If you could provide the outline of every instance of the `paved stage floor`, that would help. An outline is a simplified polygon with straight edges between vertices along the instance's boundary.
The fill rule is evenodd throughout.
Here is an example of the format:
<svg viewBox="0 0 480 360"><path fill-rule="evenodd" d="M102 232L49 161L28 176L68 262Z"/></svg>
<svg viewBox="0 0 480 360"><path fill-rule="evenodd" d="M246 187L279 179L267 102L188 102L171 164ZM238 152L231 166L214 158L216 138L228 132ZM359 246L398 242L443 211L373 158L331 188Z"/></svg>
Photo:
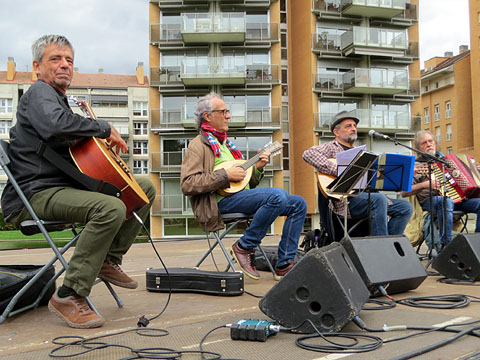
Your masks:
<svg viewBox="0 0 480 360"><path fill-rule="evenodd" d="M162 310L167 299L167 294L146 291L145 274L147 268L162 268L150 244L135 244L126 256L122 268L139 282L139 287L134 290L115 288L126 306L118 308L103 284L95 285L91 295L92 300L107 322L102 328L81 330L70 328L43 306L8 319L0 328L0 359L48 359L50 353L55 346L52 341L55 337L62 336L94 337L134 329L139 316L152 317ZM165 313L149 324L148 329L167 329L169 334L164 337L139 335L132 331L109 337L104 341L130 346L137 349L165 347L183 351L199 350L199 341L213 328L243 319L268 319L260 311L258 305L259 299L246 293L240 296L226 297L189 293L174 293ZM358 354L331 354L308 351L294 345L300 334L282 333L269 337L266 342L232 341L228 329L220 328L206 338L204 350L219 353L225 359L344 359L390 359L451 337L452 333L431 333L396 342L386 343L374 351ZM380 328L385 325L431 326L449 323L457 323L480 320L480 303L471 302L467 307L447 310L418 308L399 305L392 309L373 311L362 310L359 315L369 328ZM158 251L168 267L192 267L208 247L205 240L187 241L160 241L155 243ZM417 357L419 359L480 359L480 339L472 336L465 336L448 345ZM416 296L462 294L480 297L480 286L454 285L437 282L438 276L429 276L416 290L394 295L395 299ZM52 257L51 250L46 249L0 251L0 264L42 264ZM77 359L121 359L135 356L128 349L116 346L90 352L70 358ZM263 272L260 280L245 279L245 290L260 297L276 284L271 273ZM385 340L412 333L404 331L368 333L350 322L341 332L375 335ZM71 347L54 353L58 355L73 354L81 349ZM224 269L226 261L218 251L215 258L220 267ZM199 353L184 354L181 359L201 359ZM210 257L201 269L215 270ZM276 244L278 237L266 237L264 244ZM233 243L234 238L225 240L226 245ZM320 344L321 340L312 340L308 343ZM335 339L341 343L347 340Z"/></svg>

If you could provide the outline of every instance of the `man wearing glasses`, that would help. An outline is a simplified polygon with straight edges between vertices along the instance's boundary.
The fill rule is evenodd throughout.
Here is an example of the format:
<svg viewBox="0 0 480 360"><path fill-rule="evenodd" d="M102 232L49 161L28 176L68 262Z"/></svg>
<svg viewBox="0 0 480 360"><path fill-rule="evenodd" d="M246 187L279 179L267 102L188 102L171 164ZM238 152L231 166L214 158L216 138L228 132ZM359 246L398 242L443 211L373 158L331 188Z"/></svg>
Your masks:
<svg viewBox="0 0 480 360"><path fill-rule="evenodd" d="M228 122L231 117L223 100L216 93L210 93L199 100L195 108L196 124L200 134L190 142L181 169L181 186L183 194L189 197L195 217L205 231L212 232L225 227L220 214L233 213L242 213L254 215L251 223L241 238L232 245L231 253L245 274L251 278L256 279L260 276L255 267L254 260L255 248L259 245L274 221L279 216L286 216L281 238L278 248L278 258L275 270L275 278L279 281L294 265L294 258L297 251L299 238L303 227L307 206L304 199L296 195L289 195L281 188L256 188L264 174L264 167L269 162L270 152L263 152L254 167L251 178L245 189L227 197L218 194L218 190L229 188L231 182L242 181L247 175L246 171L239 166L215 170L221 162L239 159L243 159L243 155L227 137Z"/></svg>

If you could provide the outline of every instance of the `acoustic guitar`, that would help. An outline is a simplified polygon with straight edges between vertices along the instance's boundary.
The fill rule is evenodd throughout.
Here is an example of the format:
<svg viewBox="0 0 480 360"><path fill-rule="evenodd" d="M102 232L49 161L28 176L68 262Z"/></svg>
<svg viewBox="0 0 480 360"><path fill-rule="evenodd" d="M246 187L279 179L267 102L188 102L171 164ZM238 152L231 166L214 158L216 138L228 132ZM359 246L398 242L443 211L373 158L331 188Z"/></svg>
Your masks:
<svg viewBox="0 0 480 360"><path fill-rule="evenodd" d="M111 183L121 190L121 199L126 206L127 210L126 215L128 220L132 215L132 213L149 203L149 199L132 175L126 163L122 160L120 156L110 149L107 142L100 138L92 137L81 140L70 148L70 153L78 169L85 174L91 177ZM92 118L97 119L89 105L82 100L70 95L70 99L75 102L87 116Z"/></svg>
<svg viewBox="0 0 480 360"><path fill-rule="evenodd" d="M238 166L242 167L247 173L245 177L242 181L236 182L230 182L230 187L216 191L221 195L225 197L230 196L238 192L243 190L248 184L250 180L252 175L253 167L260 158L260 155L264 152L270 152L272 157L278 155L283 147L278 141L273 142L275 143L267 144L263 150L248 160L236 160L226 161L221 163L213 169L215 170L221 169L225 169L233 167Z"/></svg>
<svg viewBox="0 0 480 360"><path fill-rule="evenodd" d="M336 177L331 175L329 175L319 172L316 173L317 177L317 180L319 188L324 197L329 198L337 199L338 200L343 200L344 196L346 195L332 193L330 189L326 188L330 183L336 179ZM336 159L327 159L330 161L334 164L336 165L337 164Z"/></svg>

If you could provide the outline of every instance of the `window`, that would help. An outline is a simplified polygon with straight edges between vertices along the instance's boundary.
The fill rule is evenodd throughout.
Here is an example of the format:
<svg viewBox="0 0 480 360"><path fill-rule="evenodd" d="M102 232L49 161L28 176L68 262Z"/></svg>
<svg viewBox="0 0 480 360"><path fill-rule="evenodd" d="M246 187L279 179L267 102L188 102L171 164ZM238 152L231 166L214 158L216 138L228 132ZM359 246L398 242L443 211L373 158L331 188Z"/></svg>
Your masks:
<svg viewBox="0 0 480 360"><path fill-rule="evenodd" d="M440 108L439 104L435 104L437 105L434 105L434 117L435 121L440 121Z"/></svg>
<svg viewBox="0 0 480 360"><path fill-rule="evenodd" d="M439 126L435 127L435 139L438 144L441 140L441 130Z"/></svg>
<svg viewBox="0 0 480 360"><path fill-rule="evenodd" d="M148 141L133 141L133 154L136 155L143 155L148 154Z"/></svg>
<svg viewBox="0 0 480 360"><path fill-rule="evenodd" d="M10 121L0 121L0 133L1 135L5 135L8 134L10 129L12 125L12 122Z"/></svg>
<svg viewBox="0 0 480 360"><path fill-rule="evenodd" d="M454 153L453 152L453 148L452 147L448 147L447 149L447 153L450 154Z"/></svg>
<svg viewBox="0 0 480 360"><path fill-rule="evenodd" d="M446 127L446 139L447 141L451 141L452 139L452 126L451 124L447 124Z"/></svg>
<svg viewBox="0 0 480 360"><path fill-rule="evenodd" d="M451 118L451 102L449 101L448 100L445 104L445 117L447 118Z"/></svg>
<svg viewBox="0 0 480 360"><path fill-rule="evenodd" d="M0 114L3 113L3 114L8 113L12 113L12 99L10 99L0 98Z"/></svg>
<svg viewBox="0 0 480 360"><path fill-rule="evenodd" d="M188 141L185 139L164 139L162 142L162 154L161 152L162 160L162 167L169 167L173 166L180 167L183 160L183 157L188 145Z"/></svg>
<svg viewBox="0 0 480 360"><path fill-rule="evenodd" d="M424 109L424 123L427 124L430 122L429 117L429 109L428 107Z"/></svg>
<svg viewBox="0 0 480 360"><path fill-rule="evenodd" d="M134 135L148 135L148 123L146 122L139 122L135 121L133 122L134 128Z"/></svg>
<svg viewBox="0 0 480 360"><path fill-rule="evenodd" d="M140 116L144 117L148 116L148 102L133 101L133 116Z"/></svg>
<svg viewBox="0 0 480 360"><path fill-rule="evenodd" d="M133 174L141 175L142 174L147 175L148 173L148 160L134 160L133 163Z"/></svg>
<svg viewBox="0 0 480 360"><path fill-rule="evenodd" d="M429 88L427 84L424 89L426 89L423 91L428 92Z"/></svg>

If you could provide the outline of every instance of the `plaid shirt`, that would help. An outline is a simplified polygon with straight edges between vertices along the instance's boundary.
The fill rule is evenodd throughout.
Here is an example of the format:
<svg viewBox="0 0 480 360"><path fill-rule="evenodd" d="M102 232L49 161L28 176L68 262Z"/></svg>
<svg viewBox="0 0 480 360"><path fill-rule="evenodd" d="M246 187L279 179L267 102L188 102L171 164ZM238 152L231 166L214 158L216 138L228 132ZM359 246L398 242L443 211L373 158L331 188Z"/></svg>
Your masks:
<svg viewBox="0 0 480 360"><path fill-rule="evenodd" d="M314 146L304 151L303 158L307 163L315 167L316 171L320 172L327 175L337 176L337 165L328 159L336 159L336 154L346 150L335 140L326 143L322 144L318 146ZM328 206L337 214L344 217L345 211L345 202L331 198ZM347 217L350 218L350 213L347 206ZM391 205L392 201L388 198L388 204Z"/></svg>

